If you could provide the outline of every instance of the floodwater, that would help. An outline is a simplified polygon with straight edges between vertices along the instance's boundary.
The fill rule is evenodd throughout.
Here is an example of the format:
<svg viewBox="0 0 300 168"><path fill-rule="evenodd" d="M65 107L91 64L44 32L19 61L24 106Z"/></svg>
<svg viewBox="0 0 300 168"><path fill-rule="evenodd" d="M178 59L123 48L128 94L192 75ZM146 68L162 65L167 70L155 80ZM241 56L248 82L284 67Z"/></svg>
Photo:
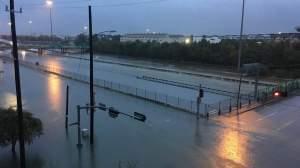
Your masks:
<svg viewBox="0 0 300 168"><path fill-rule="evenodd" d="M139 78L137 77L148 76L166 80L181 82L196 85L202 85L202 86L226 91L230 91L236 93L238 88L238 83L213 79L197 76L186 74L162 71L133 67L110 63L99 62L95 62L94 68L95 78L102 79L123 84L142 89L146 89L153 92L164 94L175 97L179 97L183 99L196 101L198 95L198 91L186 88L178 87L165 84L148 81ZM41 64L51 66L57 68L62 69L73 72L89 75L89 62L88 60L44 55L45 56L38 56L32 53L28 53L20 57L23 61L38 62ZM218 102L229 98L229 97L222 95L205 92L205 96L202 100L203 103L214 104ZM253 92L255 86L249 85L242 85L242 92L245 93Z"/></svg>
<svg viewBox="0 0 300 168"><path fill-rule="evenodd" d="M152 168L176 168L223 167L227 168L238 167L270 167L278 165L285 165L289 167L296 167L300 162L297 158L299 151L292 150L286 145L290 138L282 139L282 134L273 134L271 124L276 125L277 120L256 124L256 119L264 115L257 112L249 113L253 116L237 118L226 118L222 120L213 119L209 120L201 119L197 121L194 116L184 112L100 88L96 88L96 102L101 102L127 113L131 114L136 111L146 115L148 120L144 123L121 116L116 119L110 118L106 112L100 111L95 112L95 144L91 147L87 138L83 138L83 147L79 150L76 145L77 141L76 127L70 127L67 131L64 127L65 111L65 91L67 84L70 85L70 122L74 122L76 118L76 105L83 105L89 102L89 85L56 76L52 74L44 73L21 67L22 89L24 108L42 120L44 127L44 134L33 142L30 146L26 146L27 162L29 168L118 168L123 167ZM4 63L4 72L0 79L0 104L5 107L12 106L16 104L15 95L13 68L12 63ZM0 148L0 162L1 168L8 168L17 167L17 159L11 155L10 147ZM88 114L83 110L82 115L82 128L89 128ZM284 153L273 152L277 144L281 144L281 149ZM294 147L299 148L298 142ZM291 153L285 154L288 150Z"/></svg>

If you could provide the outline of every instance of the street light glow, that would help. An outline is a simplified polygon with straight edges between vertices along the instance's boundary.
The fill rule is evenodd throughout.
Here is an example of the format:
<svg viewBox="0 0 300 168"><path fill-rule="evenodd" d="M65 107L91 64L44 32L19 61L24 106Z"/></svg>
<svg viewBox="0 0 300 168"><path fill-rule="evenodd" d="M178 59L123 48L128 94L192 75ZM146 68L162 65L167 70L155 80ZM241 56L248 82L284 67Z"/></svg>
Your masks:
<svg viewBox="0 0 300 168"><path fill-rule="evenodd" d="M34 23L30 20L27 22L30 24Z"/></svg>
<svg viewBox="0 0 300 168"><path fill-rule="evenodd" d="M84 30L87 30L88 28L88 26L84 26Z"/></svg>
<svg viewBox="0 0 300 168"><path fill-rule="evenodd" d="M23 59L26 57L26 51L24 49L22 52L21 50L21 55Z"/></svg>
<svg viewBox="0 0 300 168"><path fill-rule="evenodd" d="M47 0L46 3L46 4L48 7L52 7L53 5L53 1L51 0Z"/></svg>
<svg viewBox="0 0 300 168"><path fill-rule="evenodd" d="M185 40L185 44L190 44L191 42L190 38L186 38Z"/></svg>
<svg viewBox="0 0 300 168"><path fill-rule="evenodd" d="M13 24L10 22L8 22L8 26L11 26Z"/></svg>

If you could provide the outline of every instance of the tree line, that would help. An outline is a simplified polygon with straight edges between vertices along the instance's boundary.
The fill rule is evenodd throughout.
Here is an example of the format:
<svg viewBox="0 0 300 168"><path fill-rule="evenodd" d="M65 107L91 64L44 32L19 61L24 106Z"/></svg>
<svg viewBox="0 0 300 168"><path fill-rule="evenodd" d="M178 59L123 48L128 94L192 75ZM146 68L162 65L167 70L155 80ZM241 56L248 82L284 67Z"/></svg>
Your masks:
<svg viewBox="0 0 300 168"><path fill-rule="evenodd" d="M94 36L94 51L99 54L107 54L137 58L150 59L154 59L166 61L181 62L189 62L203 64L210 64L226 66L237 66L237 61L239 43L238 40L223 40L219 43L213 44L205 40L189 44L177 43L168 43L148 42L146 43L138 41L132 42L121 42L117 40L99 39ZM243 44L242 63L244 64L257 62L266 65L271 68L300 68L300 42L296 41L292 42L288 40L268 41L248 40L244 40ZM87 44L89 39L83 35L79 35L74 42L78 45Z"/></svg>

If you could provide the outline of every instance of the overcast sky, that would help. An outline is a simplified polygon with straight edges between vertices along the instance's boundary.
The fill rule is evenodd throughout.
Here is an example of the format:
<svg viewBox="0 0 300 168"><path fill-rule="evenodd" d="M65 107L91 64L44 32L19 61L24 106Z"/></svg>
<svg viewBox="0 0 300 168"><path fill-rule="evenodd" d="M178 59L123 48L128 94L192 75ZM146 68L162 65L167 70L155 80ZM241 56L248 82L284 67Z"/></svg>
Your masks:
<svg viewBox="0 0 300 168"><path fill-rule="evenodd" d="M153 32L202 35L206 34L210 35L215 34L221 35L226 34L238 34L240 25L242 0L92 0L93 12L94 32L99 32L105 30L116 30L120 33L127 33L146 32L146 28ZM245 23L245 33L293 32L295 26L300 25L300 0L246 0ZM73 35L84 31L83 27L88 24L88 17L87 0L53 0L54 4L52 9L53 15L54 33L60 35ZM17 14L17 34L24 34L35 33L40 34L49 34L50 30L49 15L49 9L44 5L46 0L16 0L16 7L23 7L23 14ZM9 0L0 0L0 34L9 33L9 15L5 11L4 4L8 4ZM33 23L31 24L27 23L30 19Z"/></svg>

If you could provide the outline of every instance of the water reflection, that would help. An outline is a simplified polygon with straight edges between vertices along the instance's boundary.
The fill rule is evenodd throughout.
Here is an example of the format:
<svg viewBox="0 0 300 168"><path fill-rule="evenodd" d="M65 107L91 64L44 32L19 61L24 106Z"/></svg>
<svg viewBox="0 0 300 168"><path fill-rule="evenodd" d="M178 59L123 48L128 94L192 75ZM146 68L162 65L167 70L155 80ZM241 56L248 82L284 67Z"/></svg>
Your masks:
<svg viewBox="0 0 300 168"><path fill-rule="evenodd" d="M48 59L46 64L50 71L56 73L61 73L62 69L62 66L60 62L54 59Z"/></svg>
<svg viewBox="0 0 300 168"><path fill-rule="evenodd" d="M1 155L0 160L1 165L0 167L3 168L15 168L19 167L19 157L17 155L9 153ZM26 161L27 167L32 168L41 168L45 167L45 161L40 155L36 154L32 155L27 156Z"/></svg>
<svg viewBox="0 0 300 168"><path fill-rule="evenodd" d="M22 60L24 61L26 59L26 55L28 53L24 50L21 51Z"/></svg>
<svg viewBox="0 0 300 168"><path fill-rule="evenodd" d="M51 104L52 109L55 111L59 111L60 108L62 104L61 104L63 100L62 99L62 89L61 91L62 86L60 85L62 85L61 81L56 75L50 74L48 78L47 85L47 94L49 101Z"/></svg>
<svg viewBox="0 0 300 168"><path fill-rule="evenodd" d="M247 149L248 149L249 138L247 135L243 134L239 131L234 130L230 129L224 129L220 134L219 140L220 142L217 146L217 152L220 157L225 160L229 161L228 164L225 163L224 167L234 167L237 165L244 167L246 167L247 164L248 166L248 158L249 158Z"/></svg>
<svg viewBox="0 0 300 168"><path fill-rule="evenodd" d="M16 95L12 93L3 93L5 94L1 95L0 104L1 107L5 108L12 107L16 106L17 102L16 97Z"/></svg>
<svg viewBox="0 0 300 168"><path fill-rule="evenodd" d="M0 75L4 72L4 68L3 61L4 60L0 59Z"/></svg>

